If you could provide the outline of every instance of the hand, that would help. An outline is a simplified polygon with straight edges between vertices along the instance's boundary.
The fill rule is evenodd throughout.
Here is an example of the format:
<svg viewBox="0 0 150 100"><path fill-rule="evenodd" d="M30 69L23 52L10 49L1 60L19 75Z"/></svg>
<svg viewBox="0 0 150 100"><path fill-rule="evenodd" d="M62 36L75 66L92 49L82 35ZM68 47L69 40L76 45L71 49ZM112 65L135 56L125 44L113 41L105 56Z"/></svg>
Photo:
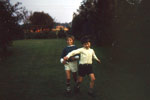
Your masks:
<svg viewBox="0 0 150 100"><path fill-rule="evenodd" d="M99 60L96 62L101 63L101 61Z"/></svg>
<svg viewBox="0 0 150 100"><path fill-rule="evenodd" d="M68 57L65 57L63 58L65 61L69 59Z"/></svg>
<svg viewBox="0 0 150 100"><path fill-rule="evenodd" d="M67 64L67 62L65 60L61 63L66 64Z"/></svg>
<svg viewBox="0 0 150 100"><path fill-rule="evenodd" d="M73 57L69 58L73 61L76 60L75 57Z"/></svg>

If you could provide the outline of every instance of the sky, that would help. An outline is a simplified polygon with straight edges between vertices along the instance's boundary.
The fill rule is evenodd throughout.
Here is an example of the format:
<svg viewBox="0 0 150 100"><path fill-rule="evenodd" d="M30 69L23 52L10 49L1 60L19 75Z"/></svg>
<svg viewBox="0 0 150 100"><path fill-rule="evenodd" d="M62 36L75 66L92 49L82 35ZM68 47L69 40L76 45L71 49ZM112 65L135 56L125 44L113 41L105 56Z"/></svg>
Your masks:
<svg viewBox="0 0 150 100"><path fill-rule="evenodd" d="M73 13L76 12L77 12L77 10L81 4L82 0L10 0L11 4L14 4L18 2L21 2L22 4L21 6L26 8L29 11L35 12L36 11L47 13L57 22L65 23L66 22L70 22L72 21Z"/></svg>

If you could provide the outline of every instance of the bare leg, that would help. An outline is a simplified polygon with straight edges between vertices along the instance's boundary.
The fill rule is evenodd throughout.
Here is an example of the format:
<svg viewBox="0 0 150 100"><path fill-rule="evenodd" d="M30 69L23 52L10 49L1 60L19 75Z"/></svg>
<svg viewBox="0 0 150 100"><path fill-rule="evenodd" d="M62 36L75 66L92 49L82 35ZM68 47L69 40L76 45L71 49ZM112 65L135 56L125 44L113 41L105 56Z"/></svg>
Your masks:
<svg viewBox="0 0 150 100"><path fill-rule="evenodd" d="M73 72L72 74L73 76L73 78L76 84L77 81L77 72Z"/></svg>
<svg viewBox="0 0 150 100"><path fill-rule="evenodd" d="M71 74L70 70L66 70L66 81L67 87L69 85L70 87L70 81L71 77L70 72Z"/></svg>
<svg viewBox="0 0 150 100"><path fill-rule="evenodd" d="M91 80L90 81L90 88L94 89L92 88L94 88L95 77L94 73L92 73L89 75Z"/></svg>
<svg viewBox="0 0 150 100"><path fill-rule="evenodd" d="M79 76L78 79L78 83L81 83L83 81L83 77L81 76Z"/></svg>
<svg viewBox="0 0 150 100"><path fill-rule="evenodd" d="M80 84L83 80L83 77L81 76L79 76L77 82L76 86L78 89Z"/></svg>
<svg viewBox="0 0 150 100"><path fill-rule="evenodd" d="M80 90L80 84L83 80L83 77L79 76L75 87L75 91L77 94Z"/></svg>
<svg viewBox="0 0 150 100"><path fill-rule="evenodd" d="M94 97L95 96L93 92L94 84L95 80L95 76L94 73L92 73L89 75L91 80L90 83L90 87L88 93L90 96Z"/></svg>

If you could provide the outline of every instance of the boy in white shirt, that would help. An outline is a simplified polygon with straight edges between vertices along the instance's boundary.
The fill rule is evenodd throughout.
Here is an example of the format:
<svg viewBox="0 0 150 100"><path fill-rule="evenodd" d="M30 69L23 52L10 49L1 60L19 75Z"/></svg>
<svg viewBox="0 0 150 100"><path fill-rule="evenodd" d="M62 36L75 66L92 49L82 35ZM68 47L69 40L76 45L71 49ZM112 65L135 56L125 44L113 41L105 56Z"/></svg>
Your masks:
<svg viewBox="0 0 150 100"><path fill-rule="evenodd" d="M97 62L101 63L101 62L96 56L94 50L90 48L91 46L90 40L89 39L85 37L86 38L83 38L81 42L82 42L83 46L84 47L71 51L73 52L68 53L68 56L67 54L65 58L64 56L64 60L68 60L71 56L73 56L77 54L80 54L79 66L78 71L79 76L78 79L76 86L77 91L79 91L79 87L80 89L79 84L83 81L83 77L86 75L90 75L89 76L91 80L90 81L90 87L88 93L89 95L94 96L93 89L94 85L95 77L92 67L92 59L94 58Z"/></svg>

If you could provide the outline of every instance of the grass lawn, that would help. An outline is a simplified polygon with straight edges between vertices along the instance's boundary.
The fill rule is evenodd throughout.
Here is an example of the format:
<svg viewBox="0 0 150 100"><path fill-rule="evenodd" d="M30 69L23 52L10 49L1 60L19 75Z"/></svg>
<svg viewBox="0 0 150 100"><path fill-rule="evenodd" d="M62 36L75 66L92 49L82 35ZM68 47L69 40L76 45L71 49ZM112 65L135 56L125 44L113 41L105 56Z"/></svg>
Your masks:
<svg viewBox="0 0 150 100"><path fill-rule="evenodd" d="M150 86L150 81L146 81L148 77L144 77L146 73L148 76L148 71L140 68L143 66L147 67L150 65L140 64L132 64L112 63L109 52L110 48L93 47L95 51L97 56L101 59L102 64L99 64L94 61L93 65L95 74L96 75L95 88L96 97L94 98L87 95L87 92L89 84L89 78L85 77L83 82L81 85L81 94L77 95L73 94L71 97L67 97L64 95L65 83L65 73L63 65L59 63L61 53L66 44L65 40L61 39L53 39L49 40L20 40L14 41L13 46L11 49L11 55L4 60L0 62L0 100L78 100L135 100L147 100L148 93L146 92L148 83ZM75 44L79 47L82 45L77 41ZM141 69L143 73L140 73ZM72 88L74 83L72 82Z"/></svg>

